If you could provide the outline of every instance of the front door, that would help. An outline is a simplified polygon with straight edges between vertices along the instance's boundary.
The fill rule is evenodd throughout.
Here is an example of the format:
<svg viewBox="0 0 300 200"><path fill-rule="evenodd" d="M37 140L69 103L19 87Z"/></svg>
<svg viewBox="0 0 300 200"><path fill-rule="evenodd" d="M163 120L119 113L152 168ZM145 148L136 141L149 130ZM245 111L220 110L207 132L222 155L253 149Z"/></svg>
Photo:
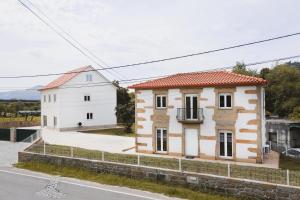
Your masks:
<svg viewBox="0 0 300 200"><path fill-rule="evenodd" d="M198 138L198 130L196 129L185 129L185 155L188 156L198 156Z"/></svg>
<svg viewBox="0 0 300 200"><path fill-rule="evenodd" d="M185 98L186 117L187 120L194 120L198 119L198 114L197 109L198 111L197 95L193 94L189 94L191 95L186 95Z"/></svg>

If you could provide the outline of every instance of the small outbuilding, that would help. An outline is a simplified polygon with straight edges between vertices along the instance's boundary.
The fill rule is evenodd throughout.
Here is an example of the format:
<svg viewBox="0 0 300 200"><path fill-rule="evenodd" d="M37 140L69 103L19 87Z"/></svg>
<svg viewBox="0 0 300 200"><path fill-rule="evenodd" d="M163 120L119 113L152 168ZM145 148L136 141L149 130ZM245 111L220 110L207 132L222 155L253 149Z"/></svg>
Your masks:
<svg viewBox="0 0 300 200"><path fill-rule="evenodd" d="M273 148L275 147L300 148L300 121L294 121L283 119L268 119L266 122L266 127L267 137L268 139L271 143Z"/></svg>

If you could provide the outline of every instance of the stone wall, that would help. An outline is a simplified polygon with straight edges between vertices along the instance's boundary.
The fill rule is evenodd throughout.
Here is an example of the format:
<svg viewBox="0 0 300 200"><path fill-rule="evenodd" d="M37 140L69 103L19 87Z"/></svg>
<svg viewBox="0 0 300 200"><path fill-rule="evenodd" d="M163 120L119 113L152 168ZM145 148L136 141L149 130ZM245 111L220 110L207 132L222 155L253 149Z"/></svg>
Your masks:
<svg viewBox="0 0 300 200"><path fill-rule="evenodd" d="M288 187L271 184L267 184L255 182L251 182L229 178L191 173L168 170L146 167L142 167L124 164L105 162L63 157L46 155L37 154L26 152L19 152L19 162L29 162L34 161L64 166L75 167L99 173L109 173L137 179L147 179L169 183L175 185L180 185L191 188L195 190L206 192L211 192L226 195L239 197L243 199L248 199L263 200L267 199L290 200L300 200L300 188Z"/></svg>

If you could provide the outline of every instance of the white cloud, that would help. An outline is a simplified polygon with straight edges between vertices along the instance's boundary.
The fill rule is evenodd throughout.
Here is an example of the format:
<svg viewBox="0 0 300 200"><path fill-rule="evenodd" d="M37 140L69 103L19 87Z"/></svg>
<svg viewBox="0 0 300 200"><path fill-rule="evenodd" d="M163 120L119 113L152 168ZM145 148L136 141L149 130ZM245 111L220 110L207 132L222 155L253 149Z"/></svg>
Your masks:
<svg viewBox="0 0 300 200"><path fill-rule="evenodd" d="M276 36L299 31L298 20L300 16L298 10L300 2L295 0L275 2L271 0L260 1L256 0L230 0L226 1L208 0L203 1L191 0L155 0L151 1L133 0L129 1L113 0L31 0L53 20L110 65L119 65L197 52ZM39 74L44 73L63 72L82 65L91 64L98 67L83 56L49 29L24 8L15 0L0 0L0 43L1 75ZM212 67L220 67L232 65L237 61L250 62L298 54L298 48L300 44L300 37L292 38L238 49L169 62L118 70L128 78L132 78L206 69ZM44 84L54 78L52 77L33 79L23 79L7 81L0 80L1 87L24 86L29 87L36 84Z"/></svg>

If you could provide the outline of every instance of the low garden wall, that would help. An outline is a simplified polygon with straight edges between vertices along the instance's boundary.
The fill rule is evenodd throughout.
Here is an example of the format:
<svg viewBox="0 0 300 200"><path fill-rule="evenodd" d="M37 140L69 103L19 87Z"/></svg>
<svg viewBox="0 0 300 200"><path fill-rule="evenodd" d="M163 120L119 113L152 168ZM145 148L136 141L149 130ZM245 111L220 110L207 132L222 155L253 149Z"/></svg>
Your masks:
<svg viewBox="0 0 300 200"><path fill-rule="evenodd" d="M157 181L166 182L175 185L180 185L191 188L195 190L239 197L245 199L266 200L264 199L300 200L300 188L296 187L271 184L253 181L247 181L242 179L221 177L218 176L202 174L186 172L182 172L175 170L170 170L158 168L137 166L135 165L99 161L58 156L46 155L28 152L19 152L19 162L39 162L58 165L61 166L75 167L99 173L109 173L137 179L145 179L145 178Z"/></svg>

